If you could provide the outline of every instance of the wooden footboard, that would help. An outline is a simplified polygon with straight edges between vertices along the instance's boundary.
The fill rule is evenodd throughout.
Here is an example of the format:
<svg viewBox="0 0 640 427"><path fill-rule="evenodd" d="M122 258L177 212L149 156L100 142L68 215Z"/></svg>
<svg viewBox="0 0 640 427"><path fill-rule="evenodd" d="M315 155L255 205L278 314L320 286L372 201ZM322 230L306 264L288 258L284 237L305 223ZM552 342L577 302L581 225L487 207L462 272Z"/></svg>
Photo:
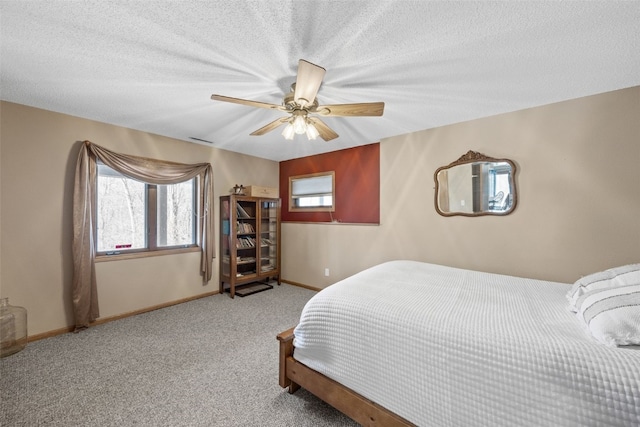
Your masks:
<svg viewBox="0 0 640 427"><path fill-rule="evenodd" d="M302 387L348 416L363 426L413 426L415 425L379 405L365 398L352 390L297 361L293 356L294 327L281 333L277 337L280 343L279 366L279 385L284 388L289 387L289 393L294 393L298 388Z"/></svg>

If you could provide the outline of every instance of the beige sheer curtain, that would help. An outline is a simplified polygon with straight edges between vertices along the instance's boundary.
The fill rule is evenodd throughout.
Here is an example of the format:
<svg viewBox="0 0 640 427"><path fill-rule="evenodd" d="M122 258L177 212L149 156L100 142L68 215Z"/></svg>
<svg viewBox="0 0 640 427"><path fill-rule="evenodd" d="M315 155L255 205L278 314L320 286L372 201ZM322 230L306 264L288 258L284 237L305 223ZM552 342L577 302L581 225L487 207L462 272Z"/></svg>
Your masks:
<svg viewBox="0 0 640 427"><path fill-rule="evenodd" d="M95 230L96 213L95 198L97 167L96 163L97 159L113 169L131 178L153 184L162 185L179 183L200 176L203 187L203 215L199 218L200 242L202 248L201 265L201 273L205 284L209 282L212 276L212 262L215 255L214 243L213 186L213 171L210 163L182 164L116 153L85 140L77 160L74 188L73 207L73 255L74 269L72 293L76 331L88 327L99 315L95 269Z"/></svg>

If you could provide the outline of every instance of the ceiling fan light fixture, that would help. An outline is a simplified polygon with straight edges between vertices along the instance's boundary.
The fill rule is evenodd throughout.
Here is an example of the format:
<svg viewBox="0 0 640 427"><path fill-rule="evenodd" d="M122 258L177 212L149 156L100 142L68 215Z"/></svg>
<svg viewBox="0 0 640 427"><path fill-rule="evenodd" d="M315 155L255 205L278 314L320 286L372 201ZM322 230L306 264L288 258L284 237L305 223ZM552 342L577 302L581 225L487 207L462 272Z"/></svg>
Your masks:
<svg viewBox="0 0 640 427"><path fill-rule="evenodd" d="M296 116L293 121L293 128L296 134L303 134L306 132L307 128L305 117L302 115L296 115Z"/></svg>
<svg viewBox="0 0 640 427"><path fill-rule="evenodd" d="M308 139L310 140L314 140L319 136L319 132L313 124L309 122L307 122L306 134Z"/></svg>
<svg viewBox="0 0 640 427"><path fill-rule="evenodd" d="M282 134L286 140L293 140L295 135L294 126L290 123L288 123L284 129L282 133Z"/></svg>

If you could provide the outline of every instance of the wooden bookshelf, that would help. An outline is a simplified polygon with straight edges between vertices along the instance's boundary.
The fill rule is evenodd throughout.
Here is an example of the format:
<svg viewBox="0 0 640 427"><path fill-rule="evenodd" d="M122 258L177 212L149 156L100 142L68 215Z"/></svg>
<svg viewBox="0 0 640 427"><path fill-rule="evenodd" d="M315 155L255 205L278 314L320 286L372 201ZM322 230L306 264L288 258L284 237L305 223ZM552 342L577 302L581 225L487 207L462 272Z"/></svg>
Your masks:
<svg viewBox="0 0 640 427"><path fill-rule="evenodd" d="M273 279L280 286L280 198L266 198L232 195L220 196L220 293L228 292L232 299L236 294L243 296L263 290L272 289L268 283Z"/></svg>

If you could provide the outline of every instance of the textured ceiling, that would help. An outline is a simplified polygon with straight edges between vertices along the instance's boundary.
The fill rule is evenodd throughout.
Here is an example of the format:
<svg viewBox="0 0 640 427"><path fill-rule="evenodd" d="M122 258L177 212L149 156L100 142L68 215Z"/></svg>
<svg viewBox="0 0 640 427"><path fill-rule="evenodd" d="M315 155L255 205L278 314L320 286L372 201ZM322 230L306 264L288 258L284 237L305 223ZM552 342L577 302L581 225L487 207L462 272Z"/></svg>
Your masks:
<svg viewBox="0 0 640 427"><path fill-rule="evenodd" d="M427 1L303 1L299 0L245 1L1 1L0 6L1 99L274 160L284 160L371 143L396 135L608 91L640 85L640 1L489 2ZM287 142L281 135L281 127L264 136L248 136L253 131L283 115L279 112L210 100L212 93L279 104L295 79L298 59L303 58L327 69L318 97L320 104L385 101L384 117L327 118L323 120L341 136L333 141L308 141L304 135Z"/></svg>

